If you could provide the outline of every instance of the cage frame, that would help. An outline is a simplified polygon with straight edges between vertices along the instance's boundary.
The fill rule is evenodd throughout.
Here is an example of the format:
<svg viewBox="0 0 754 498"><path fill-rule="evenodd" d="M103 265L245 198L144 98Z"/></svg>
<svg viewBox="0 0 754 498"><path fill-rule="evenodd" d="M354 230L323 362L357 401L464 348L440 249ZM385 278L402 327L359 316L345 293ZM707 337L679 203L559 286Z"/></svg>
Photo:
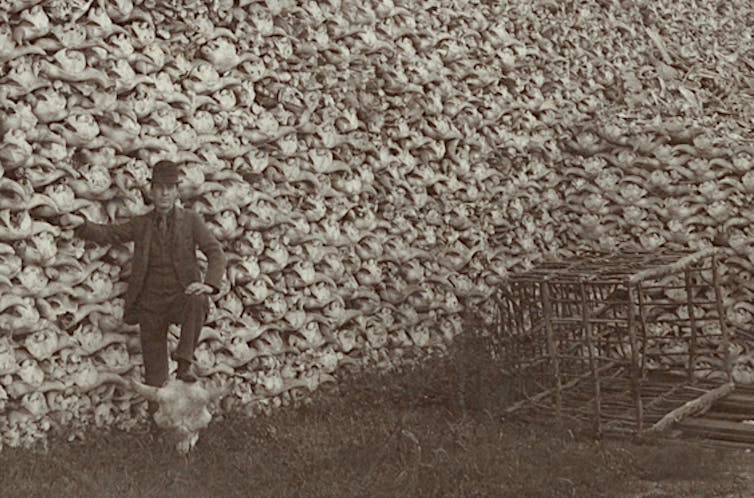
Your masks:
<svg viewBox="0 0 754 498"><path fill-rule="evenodd" d="M731 361L725 357L718 379L706 381L695 377L701 339L709 339L702 331L703 322L714 321L719 331L719 349L723 355L730 350L731 337L726 322L718 266L719 252L714 248L698 250L680 250L659 252L629 251L618 253L591 252L558 261L545 262L526 271L511 274L499 298L497 324L495 330L503 359L514 359L508 369L518 376L529 371L536 374L538 363L547 362L551 386L530 396L525 394L505 408L508 415L518 413L533 418L554 414L559 425L563 423L565 396L586 380L590 380L592 398L583 400L591 409L581 408L581 419L591 418L594 431L599 435L609 432L644 434L661 432L676 422L707 408L716 400L729 394L735 387L731 379ZM686 376L670 379L663 376L651 381L647 380L653 370L647 367L649 338L647 331L653 320L649 315L650 305L646 299L654 282L667 277L678 277L681 273L687 319L678 319L678 331L688 327ZM618 303L626 306L625 317L612 319L625 325L625 334L630 350L630 358L611 363L599 354L594 342L600 340L598 325L613 302L607 298L601 307L593 307L588 295L589 285L593 294L602 286L625 290L625 298L618 298ZM561 328L569 326L567 321L576 326L574 337L582 332L586 353L582 358L588 366L582 374L566 382L563 369L570 357L559 350ZM620 397L610 393L621 382L627 383L633 416L609 414L605 406ZM579 310L578 316L557 317L555 312L571 306L556 302L557 285L569 286L578 292L578 298L574 304ZM520 358L525 347L517 347L522 339L544 338L543 357ZM713 298L701 301L694 297L695 290L703 285L693 282L707 270L711 278L702 281L712 289ZM531 305L532 309L526 313L515 310L516 300L506 300L506 292L519 296L521 306ZM697 315L696 306L705 306L714 311L711 316ZM506 334L505 328L512 323L519 334ZM609 261L613 264L601 272L597 267ZM510 291L515 287L528 286L533 289ZM584 412L591 412L591 417L584 417ZM620 422L621 416L630 422Z"/></svg>

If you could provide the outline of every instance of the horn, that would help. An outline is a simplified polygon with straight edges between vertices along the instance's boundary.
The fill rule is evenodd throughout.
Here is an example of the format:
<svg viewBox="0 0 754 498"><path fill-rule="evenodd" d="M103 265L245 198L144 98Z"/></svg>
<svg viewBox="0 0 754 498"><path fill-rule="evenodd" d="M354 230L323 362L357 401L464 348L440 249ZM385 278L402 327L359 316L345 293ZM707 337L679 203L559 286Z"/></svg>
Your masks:
<svg viewBox="0 0 754 498"><path fill-rule="evenodd" d="M131 379L131 387L139 394L145 398L150 401L160 401L162 397L161 397L159 388L152 386L147 385Z"/></svg>

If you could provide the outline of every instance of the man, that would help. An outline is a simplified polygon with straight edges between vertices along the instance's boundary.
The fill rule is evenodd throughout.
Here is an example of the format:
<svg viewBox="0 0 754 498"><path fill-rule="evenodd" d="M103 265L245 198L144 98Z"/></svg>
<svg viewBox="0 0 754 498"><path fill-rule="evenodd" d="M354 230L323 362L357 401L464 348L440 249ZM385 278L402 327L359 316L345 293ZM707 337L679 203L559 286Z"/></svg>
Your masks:
<svg viewBox="0 0 754 498"><path fill-rule="evenodd" d="M194 352L209 309L209 295L218 292L225 269L226 261L221 245L208 229L199 214L176 206L178 195L178 165L169 161L160 161L154 166L149 193L155 209L145 214L137 216L122 224L100 224L88 222L78 215L62 215L60 221L62 226L75 228L74 235L101 244L115 244L134 241L132 268L125 297L124 320L127 324L139 324L146 384L159 387L168 379L167 331L171 323L180 324L181 332L179 342L173 356L178 364L176 378L193 383L196 379L191 370ZM196 257L197 246L208 258L208 267L203 283Z"/></svg>

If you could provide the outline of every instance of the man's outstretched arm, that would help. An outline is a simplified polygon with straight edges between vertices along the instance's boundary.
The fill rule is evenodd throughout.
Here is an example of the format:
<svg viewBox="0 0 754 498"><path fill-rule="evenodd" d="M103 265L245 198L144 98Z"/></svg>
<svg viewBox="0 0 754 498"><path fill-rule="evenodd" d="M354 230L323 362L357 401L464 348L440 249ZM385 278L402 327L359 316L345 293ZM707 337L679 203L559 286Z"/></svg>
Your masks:
<svg viewBox="0 0 754 498"><path fill-rule="evenodd" d="M99 244L111 244L111 245L128 242L134 240L135 235L134 224L134 218L127 222L118 224L100 224L87 221L80 215L69 214L65 214L60 217L60 225L65 228L72 228L75 235L81 238L95 242Z"/></svg>

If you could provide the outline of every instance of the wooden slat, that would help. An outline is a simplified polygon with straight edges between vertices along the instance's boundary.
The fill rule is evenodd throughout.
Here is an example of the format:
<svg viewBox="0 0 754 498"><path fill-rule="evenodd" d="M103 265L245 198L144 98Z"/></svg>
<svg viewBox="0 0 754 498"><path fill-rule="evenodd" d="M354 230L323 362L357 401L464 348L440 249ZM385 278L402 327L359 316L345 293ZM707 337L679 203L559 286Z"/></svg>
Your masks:
<svg viewBox="0 0 754 498"><path fill-rule="evenodd" d="M529 398L522 400L511 405L505 409L505 413L512 413L528 403L537 402L550 395L557 389L552 388L545 391L543 391ZM587 372L582 375L561 386L561 389L570 389L580 382L588 378L592 372ZM608 364L599 369L600 372L608 370L616 366L616 364Z"/></svg>
<svg viewBox="0 0 754 498"><path fill-rule="evenodd" d="M727 400L739 403L748 403L754 405L754 393L746 393L741 391L739 386L737 387L735 392L726 397L725 400Z"/></svg>
<svg viewBox="0 0 754 498"><path fill-rule="evenodd" d="M684 422L678 425L682 432L678 437L685 439L698 439L707 441L724 442L733 443L750 447L754 446L754 435L751 431L745 432L734 427L728 428L715 428L703 423L699 425L690 426L686 427Z"/></svg>
<svg viewBox="0 0 754 498"><path fill-rule="evenodd" d="M731 382L722 385L708 392L697 398L687 402L667 414L661 419L647 430L650 432L659 432L664 430L674 424L690 416L703 411L709 409L714 402L732 392L735 388L735 384Z"/></svg>
<svg viewBox="0 0 754 498"><path fill-rule="evenodd" d="M674 273L680 273L686 268L703 259L713 255L717 252L715 248L707 248L699 251L679 259L673 262L660 267L648 269L637 272L629 277L629 281L632 285L642 280L656 279Z"/></svg>
<svg viewBox="0 0 754 498"><path fill-rule="evenodd" d="M746 420L751 420L754 416L750 411L748 414L740 413L736 413L726 412L717 410L713 411L712 409L705 414L709 418L719 420L735 421L740 422Z"/></svg>
<svg viewBox="0 0 754 498"><path fill-rule="evenodd" d="M754 418L754 402L736 402L731 400L723 399L715 404L714 407L716 410L725 412L730 413L745 414L749 414L751 418Z"/></svg>
<svg viewBox="0 0 754 498"><path fill-rule="evenodd" d="M748 434L719 432L707 430L688 430L684 429L684 433L678 437L687 438L694 438L709 441L720 441L733 442L749 446L754 446L754 436Z"/></svg>
<svg viewBox="0 0 754 498"><path fill-rule="evenodd" d="M707 431L721 434L740 435L743 437L749 437L754 438L754 424L747 424L739 422L735 422L726 420L719 420L708 417L692 417L679 423L679 428L686 429L693 429L699 431Z"/></svg>

